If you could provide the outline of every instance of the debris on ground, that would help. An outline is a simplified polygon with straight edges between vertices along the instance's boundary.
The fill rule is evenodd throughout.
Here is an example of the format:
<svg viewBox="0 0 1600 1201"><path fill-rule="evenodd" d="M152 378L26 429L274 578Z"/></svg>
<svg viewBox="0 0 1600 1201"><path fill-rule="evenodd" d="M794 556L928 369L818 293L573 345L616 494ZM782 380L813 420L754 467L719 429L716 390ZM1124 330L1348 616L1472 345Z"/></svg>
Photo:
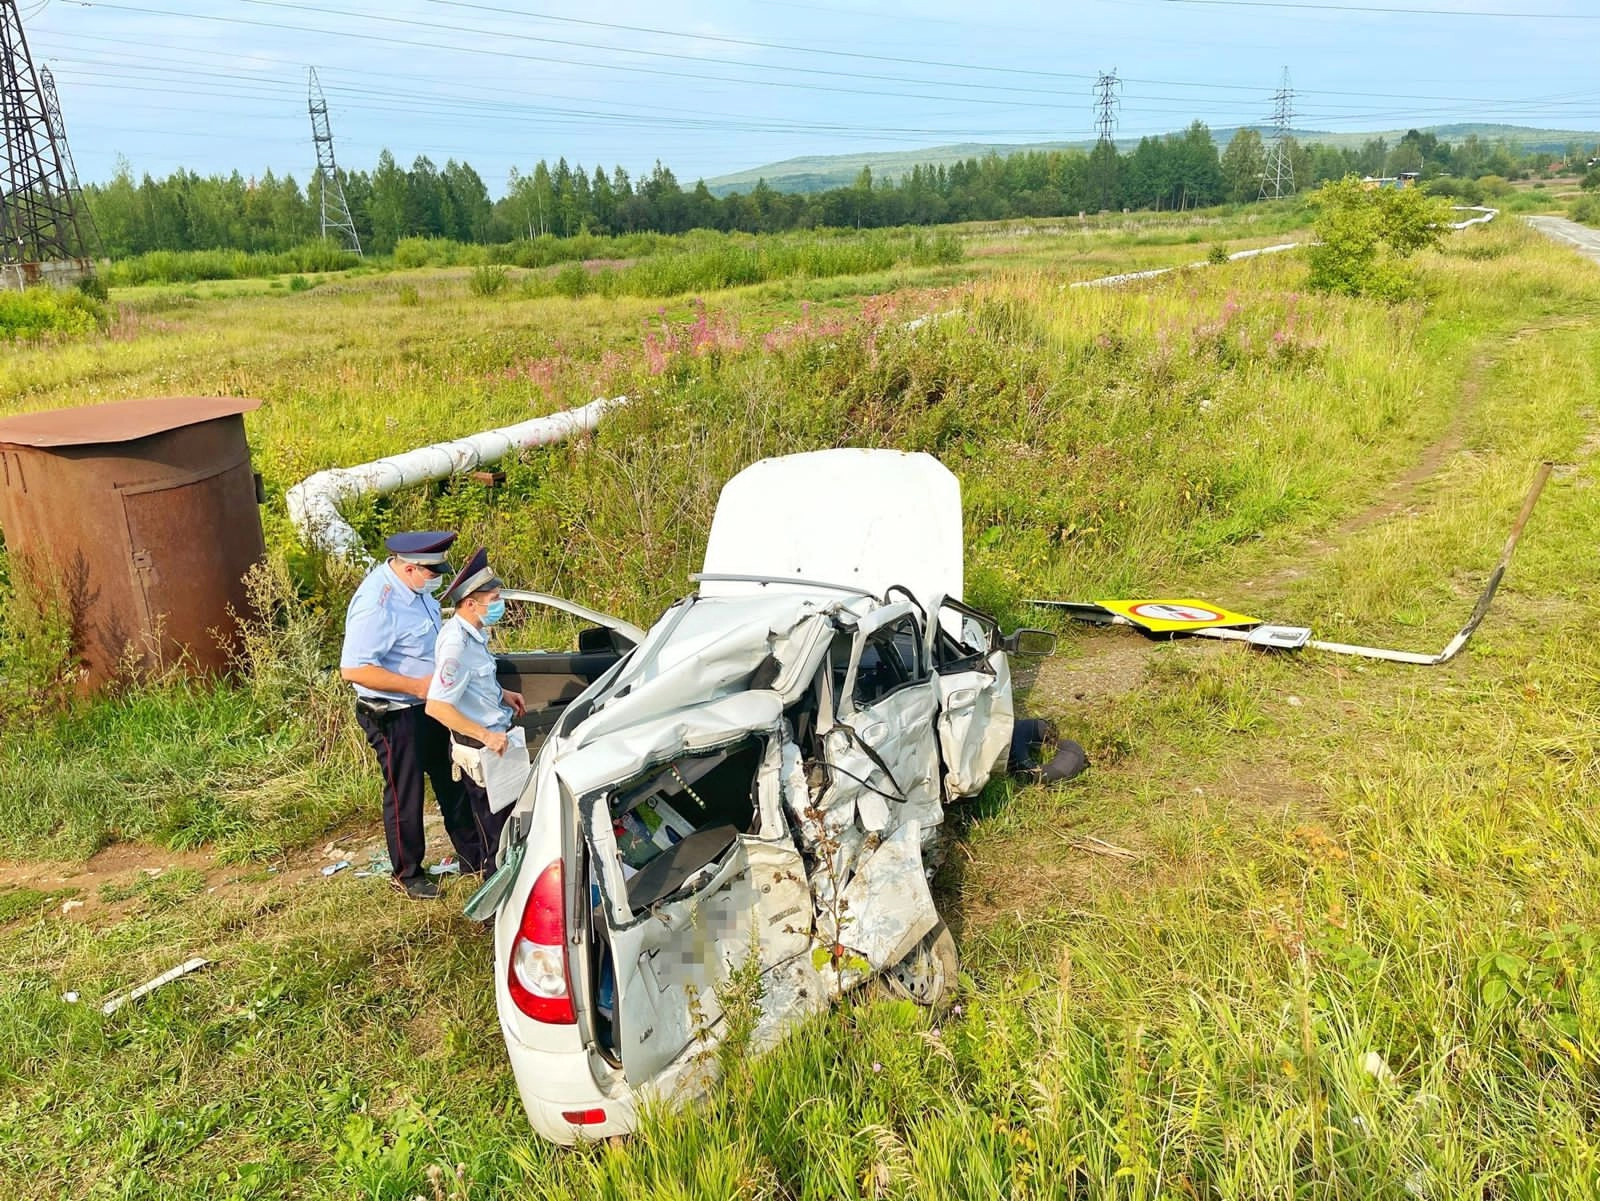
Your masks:
<svg viewBox="0 0 1600 1201"><path fill-rule="evenodd" d="M141 998L171 982L180 978L209 964L210 960L197 957L189 960L123 994L114 997L104 1003L101 1010L103 1015L110 1016L127 1003Z"/></svg>
<svg viewBox="0 0 1600 1201"><path fill-rule="evenodd" d="M353 873L357 878L380 877L393 875L393 867L387 855L380 851L374 850L370 854L369 861L366 867Z"/></svg>
<svg viewBox="0 0 1600 1201"><path fill-rule="evenodd" d="M326 866L321 869L321 874L325 876L331 876L352 867L351 860L345 859Z"/></svg>
<svg viewBox="0 0 1600 1201"><path fill-rule="evenodd" d="M427 868L428 873L432 875L459 874L461 870L460 864L452 857L447 857L439 863Z"/></svg>

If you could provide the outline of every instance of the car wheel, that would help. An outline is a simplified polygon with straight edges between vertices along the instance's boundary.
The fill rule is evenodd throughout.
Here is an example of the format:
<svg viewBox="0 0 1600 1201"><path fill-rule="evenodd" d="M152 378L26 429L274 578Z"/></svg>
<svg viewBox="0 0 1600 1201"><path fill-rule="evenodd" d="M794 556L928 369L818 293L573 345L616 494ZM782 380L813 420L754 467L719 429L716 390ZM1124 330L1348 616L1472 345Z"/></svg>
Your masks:
<svg viewBox="0 0 1600 1201"><path fill-rule="evenodd" d="M941 1007L953 997L959 970L959 959L953 937L942 920L923 938L906 958L889 969L883 977L886 986L897 996L931 1008Z"/></svg>

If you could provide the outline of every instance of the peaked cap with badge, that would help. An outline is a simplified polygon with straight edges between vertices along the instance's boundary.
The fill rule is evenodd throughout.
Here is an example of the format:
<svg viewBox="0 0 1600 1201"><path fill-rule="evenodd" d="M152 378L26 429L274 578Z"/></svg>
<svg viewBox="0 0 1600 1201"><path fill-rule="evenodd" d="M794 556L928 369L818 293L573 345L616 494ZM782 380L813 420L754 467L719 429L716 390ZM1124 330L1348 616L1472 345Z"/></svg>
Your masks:
<svg viewBox="0 0 1600 1201"><path fill-rule="evenodd" d="M425 567L439 575L450 575L453 570L447 558L447 553L458 536L455 531L419 531L396 533L385 540L385 547L390 555L401 561Z"/></svg>
<svg viewBox="0 0 1600 1201"><path fill-rule="evenodd" d="M441 602L456 605L473 593L502 586L502 582L489 565L486 547L479 546L458 574L450 582L441 594Z"/></svg>

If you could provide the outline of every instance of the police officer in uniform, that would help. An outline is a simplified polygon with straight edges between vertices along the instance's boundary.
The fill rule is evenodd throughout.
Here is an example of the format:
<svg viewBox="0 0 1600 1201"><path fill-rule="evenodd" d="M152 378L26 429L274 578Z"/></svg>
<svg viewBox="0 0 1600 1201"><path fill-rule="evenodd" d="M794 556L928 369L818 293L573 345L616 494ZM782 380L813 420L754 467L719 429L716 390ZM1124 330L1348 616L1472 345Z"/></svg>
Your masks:
<svg viewBox="0 0 1600 1201"><path fill-rule="evenodd" d="M504 618L505 602L500 597L501 583L488 563L486 550L480 546L441 595L445 603L455 605L455 611L438 636L435 653L435 672L427 691L426 713L448 729L459 743L503 754L511 724L525 712L524 696L498 685L495 658L488 646L489 628ZM483 787L464 775L462 784L492 862L509 809L492 814Z"/></svg>
<svg viewBox="0 0 1600 1201"><path fill-rule="evenodd" d="M487 851L460 783L453 778L447 731L425 713L424 704L434 668L434 648L443 619L434 593L451 568L445 555L457 536L453 531L399 533L385 540L389 558L366 576L349 603L341 661L341 677L355 686L358 721L376 755L383 778L384 827L395 887L412 899L436 899L439 891L424 869L424 777L430 778L448 835L465 870L480 871Z"/></svg>

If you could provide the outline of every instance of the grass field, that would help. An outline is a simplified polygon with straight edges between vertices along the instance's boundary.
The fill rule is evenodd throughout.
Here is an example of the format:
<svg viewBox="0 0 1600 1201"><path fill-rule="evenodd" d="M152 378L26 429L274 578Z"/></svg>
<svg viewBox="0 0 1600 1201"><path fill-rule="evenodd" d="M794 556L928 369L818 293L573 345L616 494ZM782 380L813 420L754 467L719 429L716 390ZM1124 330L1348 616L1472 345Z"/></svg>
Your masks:
<svg viewBox="0 0 1600 1201"><path fill-rule="evenodd" d="M823 280L794 278L677 301L474 294L464 272L439 269L330 282L300 292L128 289L110 333L27 346L0 359L0 412L156 392L262 395L248 428L268 490L279 622L258 634L255 675L233 689L138 681L113 700L58 712L48 685L52 632L6 612L0 785L0 1021L0 1174L16 1197L822 1197L1587 1198L1600 1193L1600 821L1595 817L1600 495L1600 271L1510 222L1463 232L1418 261L1427 299L1399 307L1307 295L1298 255L1233 263L1114 290L1067 288L1071 280L1283 239L1284 231L1203 225L1084 235L964 230L965 261ZM349 579L292 549L281 490L307 473L600 395L633 398L591 441L524 456L495 493L468 483L405 495L352 513L363 533L441 520L488 544L510 577L640 619L686 588L721 480L760 454L848 443L931 450L962 477L975 599L1035 624L1024 597L1193 593L1342 640L1436 650L1465 618L1538 461L1559 465L1492 614L1460 660L1435 670L1068 630L1027 701L1089 747L1092 772L1065 789L996 785L972 809L937 887L966 967L957 1004L939 1017L883 999L843 1004L760 1061L734 1063L708 1106L654 1117L632 1141L557 1153L528 1134L494 1023L487 938L452 905L402 907L379 881L318 873L326 840L375 833L375 781L324 667ZM194 954L214 965L106 1019L97 1002Z"/></svg>

